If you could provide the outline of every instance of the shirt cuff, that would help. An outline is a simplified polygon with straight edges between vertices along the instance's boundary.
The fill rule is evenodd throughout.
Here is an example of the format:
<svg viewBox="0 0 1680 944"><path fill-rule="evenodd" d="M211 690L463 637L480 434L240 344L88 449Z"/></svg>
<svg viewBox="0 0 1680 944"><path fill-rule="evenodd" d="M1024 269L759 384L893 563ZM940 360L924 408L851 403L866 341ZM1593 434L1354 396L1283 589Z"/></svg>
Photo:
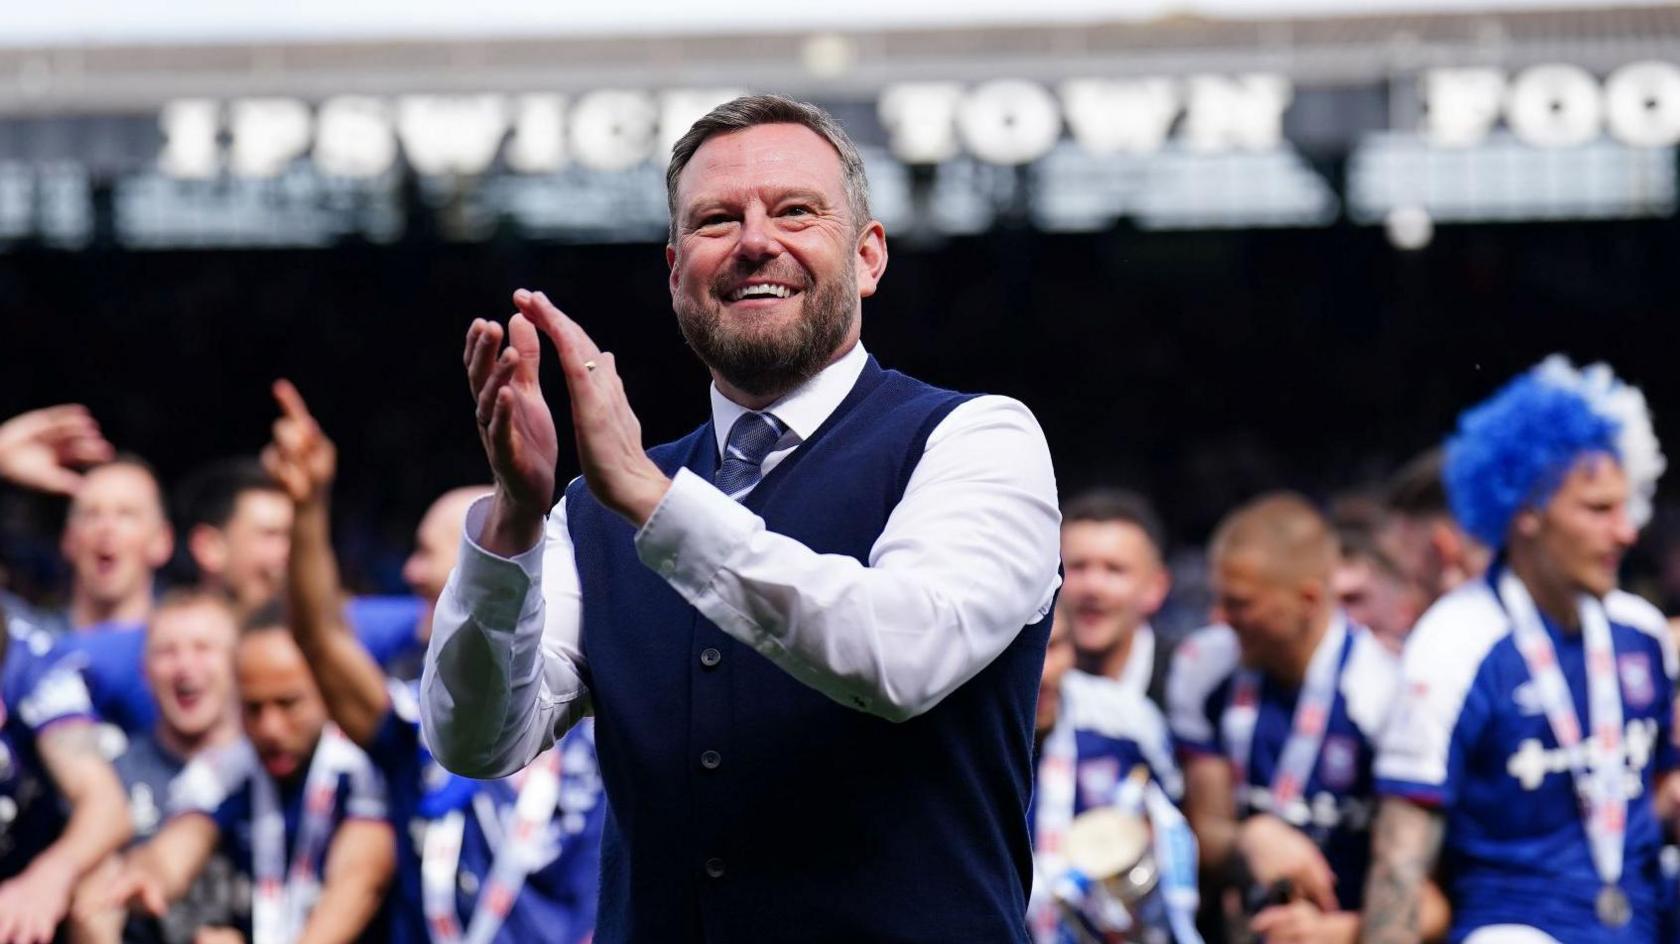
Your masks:
<svg viewBox="0 0 1680 944"><path fill-rule="evenodd" d="M500 556L481 547L472 537L483 529L492 497L484 496L471 505L466 516L456 570L450 581L461 605L485 628L513 630L526 606L532 585L540 586L546 533L529 549L510 558Z"/></svg>
<svg viewBox="0 0 1680 944"><path fill-rule="evenodd" d="M640 560L688 597L704 592L734 552L764 526L759 517L686 468L675 475L672 485L634 539Z"/></svg>
<svg viewBox="0 0 1680 944"><path fill-rule="evenodd" d="M1380 796L1390 796L1404 799L1431 809L1441 809L1448 805L1450 797L1446 786L1438 784L1424 784L1413 781L1385 778L1376 778L1375 791Z"/></svg>

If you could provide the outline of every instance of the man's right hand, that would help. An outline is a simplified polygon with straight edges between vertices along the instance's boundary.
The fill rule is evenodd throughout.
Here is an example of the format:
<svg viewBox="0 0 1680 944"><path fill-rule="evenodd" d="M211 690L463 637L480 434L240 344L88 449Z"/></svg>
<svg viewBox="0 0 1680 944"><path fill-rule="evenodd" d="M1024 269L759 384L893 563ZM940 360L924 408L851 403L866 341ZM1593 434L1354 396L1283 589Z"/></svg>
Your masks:
<svg viewBox="0 0 1680 944"><path fill-rule="evenodd" d="M96 423L85 407L75 403L43 408L20 414L0 423L0 478L23 487L56 494L73 495L81 485L82 477L76 469L112 459L113 447L102 436Z"/></svg>
<svg viewBox="0 0 1680 944"><path fill-rule="evenodd" d="M162 879L131 863L124 863L122 870L112 883L107 892L109 902L113 905L126 908L156 917L162 917L169 909L168 895Z"/></svg>
<svg viewBox="0 0 1680 944"><path fill-rule="evenodd" d="M504 332L498 323L476 318L467 333L464 361L475 406L479 435L492 469L496 485L492 507L482 534L475 536L481 545L493 553L509 556L528 550L537 543L554 496L558 445L553 417L541 390L538 377L540 346L536 327L522 314L514 314L507 327L508 347L502 348Z"/></svg>
<svg viewBox="0 0 1680 944"><path fill-rule="evenodd" d="M1255 882L1262 887L1269 887L1283 880L1289 881L1298 895L1324 912L1335 912L1339 906L1335 890L1335 877L1321 851L1306 835L1278 817L1268 814L1251 816L1241 824L1236 842L1237 851L1244 859Z"/></svg>

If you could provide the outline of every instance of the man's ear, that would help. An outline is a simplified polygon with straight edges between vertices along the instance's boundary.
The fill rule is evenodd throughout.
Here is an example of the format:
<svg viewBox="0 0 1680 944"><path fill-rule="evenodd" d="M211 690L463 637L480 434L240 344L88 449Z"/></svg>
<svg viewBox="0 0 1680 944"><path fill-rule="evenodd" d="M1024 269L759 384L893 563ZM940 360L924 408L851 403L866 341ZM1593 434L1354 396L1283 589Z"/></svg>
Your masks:
<svg viewBox="0 0 1680 944"><path fill-rule="evenodd" d="M857 288L860 297L869 297L874 294L887 266L888 254L883 224L876 220L871 220L859 235L857 246Z"/></svg>
<svg viewBox="0 0 1680 944"><path fill-rule="evenodd" d="M1155 569L1155 573L1148 578L1143 601L1144 605L1144 615L1146 619L1153 617L1164 604L1166 598L1170 592L1172 581L1171 574L1163 563Z"/></svg>
<svg viewBox="0 0 1680 944"><path fill-rule="evenodd" d="M1538 536L1542 525L1541 516L1539 512L1533 509L1524 509L1519 511L1514 519L1514 523L1517 534L1526 539L1532 539Z"/></svg>
<svg viewBox="0 0 1680 944"><path fill-rule="evenodd" d="M207 524L197 524L190 529L187 539L188 552L199 572L203 575L218 575L224 572L227 564L227 543L221 531Z"/></svg>
<svg viewBox="0 0 1680 944"><path fill-rule="evenodd" d="M668 243L665 248L665 257L668 269L668 288L674 299L677 294L679 277L675 264L676 258L676 250L672 244Z"/></svg>

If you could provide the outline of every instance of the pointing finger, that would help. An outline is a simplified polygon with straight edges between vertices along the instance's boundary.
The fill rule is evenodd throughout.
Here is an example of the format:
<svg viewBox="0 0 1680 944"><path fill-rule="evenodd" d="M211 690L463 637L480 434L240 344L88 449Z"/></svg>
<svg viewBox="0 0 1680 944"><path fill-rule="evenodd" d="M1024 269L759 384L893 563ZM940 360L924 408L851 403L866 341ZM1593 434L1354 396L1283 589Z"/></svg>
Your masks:
<svg viewBox="0 0 1680 944"><path fill-rule="evenodd" d="M272 388L275 398L285 415L296 420L307 421L311 419L307 406L296 387L288 379L280 378L275 381Z"/></svg>

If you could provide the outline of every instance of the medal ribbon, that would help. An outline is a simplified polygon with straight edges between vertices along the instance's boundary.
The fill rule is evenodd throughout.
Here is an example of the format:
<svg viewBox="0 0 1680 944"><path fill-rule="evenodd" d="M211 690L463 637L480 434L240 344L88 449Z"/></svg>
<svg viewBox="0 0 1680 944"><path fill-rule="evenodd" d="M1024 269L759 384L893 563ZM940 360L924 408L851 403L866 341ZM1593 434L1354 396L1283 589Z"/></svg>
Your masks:
<svg viewBox="0 0 1680 944"><path fill-rule="evenodd" d="M1066 833L1074 817L1076 782L1076 736L1068 708L1064 685L1062 706L1056 723L1044 742L1038 764L1035 809L1034 904L1029 908L1033 933L1039 944L1049 944L1057 939L1058 911L1050 899L1048 882L1063 871L1062 849Z"/></svg>
<svg viewBox="0 0 1680 944"><path fill-rule="evenodd" d="M1348 632L1344 617L1338 614L1314 651L1306 673L1292 721L1292 730L1279 758L1270 787L1273 813L1298 826L1307 822L1307 812L1301 800L1319 755L1335 698L1342 653ZM1220 720L1227 753L1235 769L1235 794L1239 810L1249 806L1249 768L1252 761L1253 739L1259 713L1261 674L1255 669L1239 668L1234 678L1230 700Z"/></svg>
<svg viewBox="0 0 1680 944"><path fill-rule="evenodd" d="M1552 732L1569 763L1569 774L1579 801L1594 866L1606 888L1618 888L1623 868L1627 799L1623 758L1623 713L1610 626L1601 602L1585 594L1578 601L1586 660L1588 717L1593 737L1583 743L1583 735L1566 678L1558 664L1555 649L1541 621L1537 606L1521 580L1507 568L1499 579L1498 594L1511 622L1516 645L1524 660Z"/></svg>
<svg viewBox="0 0 1680 944"><path fill-rule="evenodd" d="M434 944L488 944L504 924L529 875L544 864L548 828L557 809L560 795L561 753L558 747L550 749L525 770L514 807L506 815L506 828L494 820L485 824L487 839L502 833L489 873L481 888L464 935L456 914L456 887L465 813L456 809L433 821L426 829L422 857L422 902Z"/></svg>
<svg viewBox="0 0 1680 944"><path fill-rule="evenodd" d="M254 882L252 909L253 944L291 944L302 933L313 905L319 896L321 859L332 830L332 819L337 806L337 781L343 753L350 745L335 726L329 725L323 730L305 779L301 813L289 870L285 862L285 822L276 783L260 766L253 773L253 856Z"/></svg>

